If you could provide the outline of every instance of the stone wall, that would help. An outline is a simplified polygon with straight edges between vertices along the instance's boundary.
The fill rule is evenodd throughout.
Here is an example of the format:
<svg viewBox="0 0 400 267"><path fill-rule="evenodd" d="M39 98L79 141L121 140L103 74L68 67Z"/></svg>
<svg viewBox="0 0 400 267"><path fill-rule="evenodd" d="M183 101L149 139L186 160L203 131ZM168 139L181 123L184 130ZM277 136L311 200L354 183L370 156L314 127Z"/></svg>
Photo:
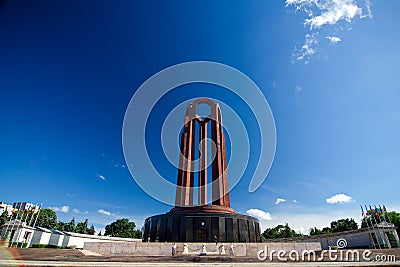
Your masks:
<svg viewBox="0 0 400 267"><path fill-rule="evenodd" d="M269 242L299 242L297 243L306 242L320 242L322 249L326 250L333 246L336 247L341 240L345 242L344 247L349 248L374 248L374 244L372 241L372 235L375 239L375 243L386 244L389 248L393 247L397 247L396 241L391 242L389 238L390 233L394 233L394 239L398 241L398 236L396 232L396 228L393 226L387 226L373 229L364 228L341 232L321 235L298 237L300 238L290 238L274 239Z"/></svg>
<svg viewBox="0 0 400 267"><path fill-rule="evenodd" d="M171 255L172 249L172 243L157 243L135 242L126 243L126 242L92 242L84 244L84 249L94 251L106 256L114 255L137 256L166 256ZM318 242L286 243L271 242L273 243L233 243L234 251L234 256L251 257L257 257L258 250L264 250L267 245L268 251L275 250L275 251L284 250L288 252L292 250L296 250L300 253L305 250L321 251L321 244ZM229 247L232 243L218 243L217 245L214 243L176 243L176 251L177 255L198 255L205 251L207 255L230 255Z"/></svg>

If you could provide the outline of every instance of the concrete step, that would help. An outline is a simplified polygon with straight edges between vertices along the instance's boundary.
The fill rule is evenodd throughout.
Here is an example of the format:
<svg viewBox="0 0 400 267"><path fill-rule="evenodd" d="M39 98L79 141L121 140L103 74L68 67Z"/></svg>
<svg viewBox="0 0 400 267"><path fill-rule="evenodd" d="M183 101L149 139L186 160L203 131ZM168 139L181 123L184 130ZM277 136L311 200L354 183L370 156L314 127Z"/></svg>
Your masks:
<svg viewBox="0 0 400 267"><path fill-rule="evenodd" d="M79 253L80 251L83 255L88 256L103 256L103 255L97 252L89 250L79 249Z"/></svg>

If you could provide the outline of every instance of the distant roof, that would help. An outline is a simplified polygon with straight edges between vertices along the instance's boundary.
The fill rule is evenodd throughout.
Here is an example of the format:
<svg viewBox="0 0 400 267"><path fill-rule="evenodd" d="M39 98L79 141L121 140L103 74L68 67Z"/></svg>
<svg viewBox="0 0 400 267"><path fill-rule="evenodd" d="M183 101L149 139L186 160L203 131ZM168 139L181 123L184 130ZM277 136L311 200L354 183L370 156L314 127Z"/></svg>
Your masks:
<svg viewBox="0 0 400 267"><path fill-rule="evenodd" d="M52 232L53 233L59 234L62 235L65 233L63 232L58 230L50 229L46 229Z"/></svg>
<svg viewBox="0 0 400 267"><path fill-rule="evenodd" d="M94 235L82 234L70 232L62 232L65 234L71 236L86 238L90 238L94 239L105 240L122 241L127 242L135 242L142 241L142 239L123 238L119 237L102 236Z"/></svg>
<svg viewBox="0 0 400 267"><path fill-rule="evenodd" d="M108 240L126 242L134 242L143 241L140 239L124 238L118 237L102 236L94 235L82 234L70 232L56 230L54 229L49 229L42 227L35 227L36 230L38 230L49 233L71 236L85 238L101 240Z"/></svg>
<svg viewBox="0 0 400 267"><path fill-rule="evenodd" d="M40 227L36 226L35 229L40 230L44 232L46 232L51 233L52 231L46 228L42 227Z"/></svg>

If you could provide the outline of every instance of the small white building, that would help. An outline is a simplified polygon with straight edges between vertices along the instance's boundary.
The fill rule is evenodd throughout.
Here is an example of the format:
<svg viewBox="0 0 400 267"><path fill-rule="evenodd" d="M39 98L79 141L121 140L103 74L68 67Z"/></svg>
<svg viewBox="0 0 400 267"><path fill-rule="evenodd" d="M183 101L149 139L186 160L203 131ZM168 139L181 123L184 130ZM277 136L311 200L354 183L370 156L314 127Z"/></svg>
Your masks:
<svg viewBox="0 0 400 267"><path fill-rule="evenodd" d="M31 227L26 224L26 222L22 222L19 220L14 220L7 222L3 227L3 228L1 232L1 237L2 237L10 242L15 243L25 243L28 245L30 244L32 237L35 231L35 228Z"/></svg>
<svg viewBox="0 0 400 267"><path fill-rule="evenodd" d="M63 242L65 234L63 232L56 230L49 230L51 231L51 235L48 243L49 245L58 246L63 246Z"/></svg>
<svg viewBox="0 0 400 267"><path fill-rule="evenodd" d="M34 244L39 244L48 245L50 241L51 235L52 232L48 229L40 227L35 227L34 231L33 236L29 243L29 247L33 246L31 245Z"/></svg>
<svg viewBox="0 0 400 267"><path fill-rule="evenodd" d="M54 246L60 246L72 248L83 248L85 243L96 242L142 242L142 239L136 239L113 237L82 234L47 229L42 227L37 227L33 228L18 220L14 220L7 223L3 228L1 232L1 236L3 239L10 240L9 244L12 242L15 246L16 242L26 243L27 247L31 247L35 244L38 244Z"/></svg>

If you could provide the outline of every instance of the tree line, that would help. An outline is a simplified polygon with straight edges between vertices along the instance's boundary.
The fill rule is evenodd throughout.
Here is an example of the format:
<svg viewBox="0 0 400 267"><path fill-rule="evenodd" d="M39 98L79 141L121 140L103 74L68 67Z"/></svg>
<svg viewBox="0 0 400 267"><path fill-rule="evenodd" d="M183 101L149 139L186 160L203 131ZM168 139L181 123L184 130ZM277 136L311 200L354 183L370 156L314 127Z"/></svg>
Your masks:
<svg viewBox="0 0 400 267"><path fill-rule="evenodd" d="M330 222L330 227L326 227L319 229L316 227L310 228L308 234L312 236L324 234L328 234L347 231L351 230L358 229L358 225L356 221L352 218L348 218ZM262 234L262 239L287 238L301 237L303 234L297 232L289 227L287 222L284 226L282 224L272 228L267 228ZM385 213L386 221L393 223L399 236L400 236L400 214L394 211ZM380 215L375 218L369 217L364 217L361 223L361 228L365 228L372 225L376 223L380 223L385 220ZM371 215L373 211L369 211Z"/></svg>
<svg viewBox="0 0 400 267"><path fill-rule="evenodd" d="M70 222L66 222L58 221L56 212L50 209L45 208L40 210L37 217L36 226L45 228L50 229L62 231L82 234L95 235L96 232L93 224L89 227L88 219L85 219L84 221L76 223L74 216ZM104 236L120 237L127 238L141 238L142 234L140 230L136 229L136 223L125 218L122 219L119 219L106 226ZM27 212L25 212L22 214L14 214L9 216L7 211L4 211L0 216L0 230L7 221L13 220L17 218L21 221L26 221L27 216L33 216ZM103 235L100 231L98 235Z"/></svg>

